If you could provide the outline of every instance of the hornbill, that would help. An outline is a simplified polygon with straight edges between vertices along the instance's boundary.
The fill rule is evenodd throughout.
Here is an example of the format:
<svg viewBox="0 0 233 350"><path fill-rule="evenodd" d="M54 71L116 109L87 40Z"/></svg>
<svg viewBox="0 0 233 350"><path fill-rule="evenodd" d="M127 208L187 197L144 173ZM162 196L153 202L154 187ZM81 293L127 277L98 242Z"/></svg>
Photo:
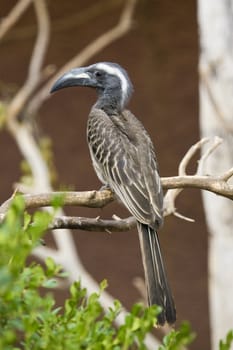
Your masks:
<svg viewBox="0 0 233 350"><path fill-rule="evenodd" d="M149 305L156 304L162 307L162 311L158 317L158 324L162 325L166 322L173 324L176 319L176 311L171 291L168 282L161 253L157 232L163 221L163 193L154 149L151 139L142 124L130 111L125 108L133 91L133 87L126 71L118 63L102 62L87 67L75 68L66 73L58 79L52 87L51 93L63 88L74 86L84 86L97 89L98 98L91 110L88 118L87 131L87 138L93 165L98 177L104 185L110 188L136 219L144 268Z"/></svg>

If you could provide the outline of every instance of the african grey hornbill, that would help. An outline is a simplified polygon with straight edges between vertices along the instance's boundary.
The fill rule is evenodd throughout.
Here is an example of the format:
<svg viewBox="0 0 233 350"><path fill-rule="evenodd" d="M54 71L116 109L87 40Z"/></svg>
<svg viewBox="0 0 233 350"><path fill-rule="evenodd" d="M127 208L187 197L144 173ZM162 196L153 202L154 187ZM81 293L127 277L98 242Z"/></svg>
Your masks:
<svg viewBox="0 0 233 350"><path fill-rule="evenodd" d="M162 307L162 311L158 318L158 324L163 325L166 321L172 325L176 319L176 312L173 299L167 278L161 254L157 231L163 222L163 195L154 148L151 139L141 123L130 111L125 109L133 90L132 84L126 71L116 63L102 62L85 67L72 69L55 82L52 88L51 92L64 88L74 86L83 86L95 88L98 94L98 98L89 115L87 129L87 139L94 168L101 182L111 189L137 220L137 224L143 261L149 304L156 304Z"/></svg>

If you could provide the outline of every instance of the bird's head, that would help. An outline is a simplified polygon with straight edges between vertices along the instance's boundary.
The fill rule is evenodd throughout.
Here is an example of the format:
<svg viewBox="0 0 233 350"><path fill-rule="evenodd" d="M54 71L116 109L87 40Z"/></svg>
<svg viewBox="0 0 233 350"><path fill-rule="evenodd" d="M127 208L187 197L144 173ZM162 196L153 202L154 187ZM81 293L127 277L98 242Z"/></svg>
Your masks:
<svg viewBox="0 0 233 350"><path fill-rule="evenodd" d="M100 62L87 67L75 68L66 73L56 81L51 90L53 92L67 87L78 86L84 86L94 88L97 90L99 97L96 106L112 113L114 109L118 112L122 111L125 107L133 91L133 87L126 71L119 65L115 63L105 62Z"/></svg>

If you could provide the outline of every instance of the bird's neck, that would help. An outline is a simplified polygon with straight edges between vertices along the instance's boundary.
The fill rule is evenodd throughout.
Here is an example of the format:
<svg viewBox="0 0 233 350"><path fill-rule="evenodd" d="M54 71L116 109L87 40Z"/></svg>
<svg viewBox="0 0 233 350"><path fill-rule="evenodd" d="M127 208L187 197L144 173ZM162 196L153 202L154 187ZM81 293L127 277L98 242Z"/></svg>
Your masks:
<svg viewBox="0 0 233 350"><path fill-rule="evenodd" d="M98 93L98 99L95 105L95 108L102 109L108 116L120 114L124 108L124 106L122 106L122 99L120 91L112 89L109 89L105 90L99 90Z"/></svg>

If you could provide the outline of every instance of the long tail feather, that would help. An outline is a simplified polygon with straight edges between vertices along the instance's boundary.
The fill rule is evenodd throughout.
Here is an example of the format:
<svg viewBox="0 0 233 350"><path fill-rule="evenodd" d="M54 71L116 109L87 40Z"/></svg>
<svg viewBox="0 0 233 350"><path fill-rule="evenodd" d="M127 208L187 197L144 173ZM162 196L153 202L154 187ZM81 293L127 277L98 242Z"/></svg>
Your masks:
<svg viewBox="0 0 233 350"><path fill-rule="evenodd" d="M159 241L158 237L157 232L147 225L137 222L138 229L144 269L146 285L147 286L148 298L149 305L155 304L161 306L163 310L158 317L158 324L163 325L166 321L170 324L174 324L176 320L176 311L171 291L168 282L162 258L161 253Z"/></svg>

